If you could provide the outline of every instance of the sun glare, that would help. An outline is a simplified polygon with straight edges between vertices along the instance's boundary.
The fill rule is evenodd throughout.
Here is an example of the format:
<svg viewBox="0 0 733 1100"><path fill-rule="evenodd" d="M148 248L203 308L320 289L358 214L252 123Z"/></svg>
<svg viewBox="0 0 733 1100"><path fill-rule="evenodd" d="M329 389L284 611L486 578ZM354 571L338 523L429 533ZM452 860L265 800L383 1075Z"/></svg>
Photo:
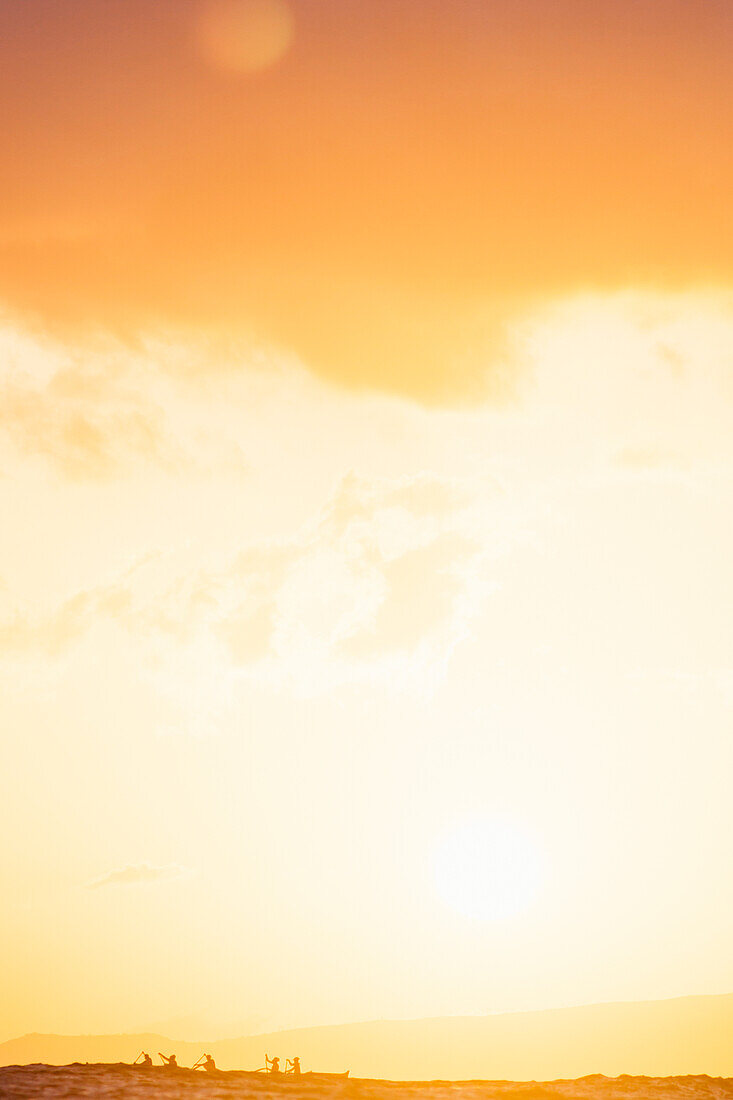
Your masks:
<svg viewBox="0 0 733 1100"><path fill-rule="evenodd" d="M459 913L477 920L503 920L519 914L530 907L538 895L543 875L542 859L538 848L531 837L510 822L494 819L479 819L461 823L445 837L436 852L434 868L437 888L444 901Z"/></svg>

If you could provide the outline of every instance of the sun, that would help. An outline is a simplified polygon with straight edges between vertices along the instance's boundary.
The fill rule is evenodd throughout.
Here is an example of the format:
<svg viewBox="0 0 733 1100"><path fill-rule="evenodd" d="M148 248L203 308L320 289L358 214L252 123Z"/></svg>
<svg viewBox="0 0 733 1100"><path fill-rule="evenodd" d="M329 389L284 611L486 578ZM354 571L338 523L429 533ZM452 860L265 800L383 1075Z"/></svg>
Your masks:
<svg viewBox="0 0 733 1100"><path fill-rule="evenodd" d="M526 911L536 901L544 876L543 859L539 848L530 835L510 821L492 818L478 818L463 822L451 829L435 851L434 872L437 889L446 904L465 916L478 920L504 920Z"/></svg>

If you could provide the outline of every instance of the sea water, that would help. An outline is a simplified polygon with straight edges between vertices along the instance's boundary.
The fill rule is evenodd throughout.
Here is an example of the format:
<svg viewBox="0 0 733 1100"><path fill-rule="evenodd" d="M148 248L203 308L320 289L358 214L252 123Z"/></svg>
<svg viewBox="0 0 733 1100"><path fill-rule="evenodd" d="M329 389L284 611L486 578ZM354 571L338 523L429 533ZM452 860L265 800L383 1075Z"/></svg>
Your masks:
<svg viewBox="0 0 733 1100"><path fill-rule="evenodd" d="M130 1100L214 1100L237 1097L241 1100L421 1100L617 1100L696 1100L706 1098L733 1100L733 1079L713 1078L703 1075L665 1078L588 1076L577 1080L546 1082L499 1082L477 1081L451 1082L397 1082L355 1079L324 1081L288 1078L283 1080L237 1072L209 1073L159 1067L148 1070L122 1065L75 1064L70 1066L36 1065L0 1067L0 1098L61 1098L126 1098Z"/></svg>

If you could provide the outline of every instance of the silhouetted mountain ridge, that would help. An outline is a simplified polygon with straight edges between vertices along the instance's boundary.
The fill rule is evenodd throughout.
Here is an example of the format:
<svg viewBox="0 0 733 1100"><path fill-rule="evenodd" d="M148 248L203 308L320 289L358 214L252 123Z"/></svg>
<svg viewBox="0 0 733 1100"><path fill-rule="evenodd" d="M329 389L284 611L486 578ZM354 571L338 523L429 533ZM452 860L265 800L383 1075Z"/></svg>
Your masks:
<svg viewBox="0 0 733 1100"><path fill-rule="evenodd" d="M402 1080L545 1080L577 1078L594 1074L660 1077L707 1074L716 1077L733 1076L733 994L696 996L649 1002L629 1002L475 1017L443 1017L413 1020L384 1020L298 1029L233 1039L186 1042L151 1033L97 1036L28 1035L0 1044L0 1065L37 1063L106 1062L132 1061L141 1050L175 1052L181 1064L191 1064L206 1048L222 1069L253 1069L263 1065L263 1053L302 1057L304 1068L338 1072L349 1068L353 1076Z"/></svg>

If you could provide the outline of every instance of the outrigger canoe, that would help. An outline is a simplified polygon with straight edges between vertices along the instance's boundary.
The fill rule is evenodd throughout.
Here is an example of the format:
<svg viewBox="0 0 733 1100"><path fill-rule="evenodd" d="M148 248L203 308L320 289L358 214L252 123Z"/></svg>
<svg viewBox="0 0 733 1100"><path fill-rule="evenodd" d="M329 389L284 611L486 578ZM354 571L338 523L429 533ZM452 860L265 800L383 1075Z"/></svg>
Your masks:
<svg viewBox="0 0 733 1100"><path fill-rule="evenodd" d="M237 1073L262 1080L263 1079L272 1080L282 1083L296 1083L299 1081L333 1083L349 1079L350 1070L342 1073L335 1073L312 1071L303 1071L299 1074L286 1073L282 1072L276 1073L257 1071L223 1071L221 1072Z"/></svg>
<svg viewBox="0 0 733 1100"><path fill-rule="evenodd" d="M219 1076L221 1075L234 1076L261 1081L266 1080L284 1084L296 1083L300 1081L311 1083L336 1083L349 1079L350 1071L335 1073L312 1071L304 1071L297 1075L290 1073L266 1073L262 1071L240 1070L202 1070L184 1066L155 1065L151 1066L143 1064L118 1063L119 1067L131 1068L145 1072L178 1074L179 1073L195 1073L197 1077Z"/></svg>
<svg viewBox="0 0 733 1100"><path fill-rule="evenodd" d="M298 1075L292 1074L281 1074L280 1076L287 1080L296 1082L303 1079L325 1081L333 1081L335 1082L349 1078L350 1071L346 1071L342 1073L334 1073L311 1071L305 1071Z"/></svg>

